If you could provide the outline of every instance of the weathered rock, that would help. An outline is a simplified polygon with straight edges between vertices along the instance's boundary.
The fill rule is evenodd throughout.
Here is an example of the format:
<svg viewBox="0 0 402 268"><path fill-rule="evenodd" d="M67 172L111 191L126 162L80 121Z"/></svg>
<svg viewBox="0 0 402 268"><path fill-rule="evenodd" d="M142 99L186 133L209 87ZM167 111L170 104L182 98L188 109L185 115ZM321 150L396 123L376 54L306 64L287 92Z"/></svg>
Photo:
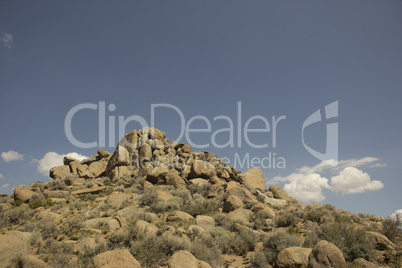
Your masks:
<svg viewBox="0 0 402 268"><path fill-rule="evenodd" d="M362 258L358 258L353 261L353 264L357 266L355 267L368 268L376 268L379 266L373 263L369 262Z"/></svg>
<svg viewBox="0 0 402 268"><path fill-rule="evenodd" d="M47 211L44 211L37 213L35 216L36 219L43 220L47 222L52 222L50 221L56 222L62 219L62 215L53 212Z"/></svg>
<svg viewBox="0 0 402 268"><path fill-rule="evenodd" d="M43 261L39 259L36 256L28 254L26 255L19 256L18 267L25 268L45 268L49 266Z"/></svg>
<svg viewBox="0 0 402 268"><path fill-rule="evenodd" d="M265 204L259 203L255 205L251 208L251 211L254 213L258 213L262 214L265 218L269 218L271 219L275 218L276 214L272 209Z"/></svg>
<svg viewBox="0 0 402 268"><path fill-rule="evenodd" d="M263 199L265 203L266 203L274 207L281 207L287 204L287 201L282 199L277 199L267 196L267 193L271 193L272 192L262 193L260 191L256 190L257 194L257 196Z"/></svg>
<svg viewBox="0 0 402 268"><path fill-rule="evenodd" d="M70 170L69 166L57 166L50 169L49 176L54 179L63 179L69 176L71 176Z"/></svg>
<svg viewBox="0 0 402 268"><path fill-rule="evenodd" d="M331 267L346 267L346 262L342 252L338 247L327 241L321 240L313 249L309 257L309 263L308 267L312 268Z"/></svg>
<svg viewBox="0 0 402 268"><path fill-rule="evenodd" d="M23 202L29 202L35 193L35 192L32 191L30 186L24 185L18 185L14 190L14 198L15 200L19 200Z"/></svg>
<svg viewBox="0 0 402 268"><path fill-rule="evenodd" d="M165 191L161 190L157 190L158 198L160 200L164 202L166 202L171 199L174 198L173 195L172 195L169 193Z"/></svg>
<svg viewBox="0 0 402 268"><path fill-rule="evenodd" d="M205 229L206 230L210 228L216 227L215 226L215 222L214 218L213 218L209 216L202 215L198 215L196 218L196 224L201 227Z"/></svg>
<svg viewBox="0 0 402 268"><path fill-rule="evenodd" d="M200 186L206 185L210 184L208 180L200 178L196 178L189 181L191 182L189 183L194 184Z"/></svg>
<svg viewBox="0 0 402 268"><path fill-rule="evenodd" d="M75 251L78 252L83 252L85 248L85 247L91 249L95 249L97 245L96 240L94 238L88 237L86 237L82 239L74 246Z"/></svg>
<svg viewBox="0 0 402 268"><path fill-rule="evenodd" d="M212 177L215 173L215 167L210 163L206 161L199 160L195 160L192 165L191 168L191 174L193 178L203 178L208 179Z"/></svg>
<svg viewBox="0 0 402 268"><path fill-rule="evenodd" d="M171 170L165 174L165 178L166 182L167 185L171 185L179 189L187 189L187 185L183 178L181 177L180 176L178 171L174 170Z"/></svg>
<svg viewBox="0 0 402 268"><path fill-rule="evenodd" d="M99 148L97 151L98 155L100 159L106 158L112 155L111 154L111 153L108 152L103 150L104 149Z"/></svg>
<svg viewBox="0 0 402 268"><path fill-rule="evenodd" d="M240 199L240 198L234 195L230 195L225 201L223 207L223 212L228 212L241 208L245 207L244 206L243 202Z"/></svg>
<svg viewBox="0 0 402 268"><path fill-rule="evenodd" d="M89 165L94 162L99 160L99 157L98 157L94 155L90 156L92 157L82 160L80 164L85 165Z"/></svg>
<svg viewBox="0 0 402 268"><path fill-rule="evenodd" d="M107 175L117 166L129 166L130 164L130 159L128 150L124 147L119 144L110 159L106 168L105 174Z"/></svg>
<svg viewBox="0 0 402 268"><path fill-rule="evenodd" d="M151 127L146 127L141 130L140 129L140 133L144 136L148 136L149 139L155 139L163 141L166 137L166 134L163 132L155 128Z"/></svg>
<svg viewBox="0 0 402 268"><path fill-rule="evenodd" d="M95 256L93 260L94 264L94 268L113 268L117 267L126 268L141 268L141 266L139 262L132 256L128 250L113 250L111 251L107 251L102 253Z"/></svg>
<svg viewBox="0 0 402 268"><path fill-rule="evenodd" d="M152 150L151 146L147 143L143 143L145 144L142 144L139 150L139 158L141 165L146 161L148 161L152 158L153 154L152 155Z"/></svg>
<svg viewBox="0 0 402 268"><path fill-rule="evenodd" d="M74 191L70 194L74 195L85 194L89 193L93 194L97 194L105 190L107 188L104 186L93 186L93 187L85 189Z"/></svg>
<svg viewBox="0 0 402 268"><path fill-rule="evenodd" d="M9 203L0 203L0 211L5 212L6 212L13 209L14 207Z"/></svg>
<svg viewBox="0 0 402 268"><path fill-rule="evenodd" d="M236 196L244 203L258 203L258 201L256 197L249 191L246 188L242 187L233 187L227 192L227 196L229 197L232 196Z"/></svg>
<svg viewBox="0 0 402 268"><path fill-rule="evenodd" d="M185 250L180 250L170 257L168 261L168 268L199 268L200 262L200 261L195 258L191 253Z"/></svg>
<svg viewBox="0 0 402 268"><path fill-rule="evenodd" d="M72 185L76 186L81 185L85 182L85 179L83 178L68 178L64 180L65 184L68 186L72 186Z"/></svg>
<svg viewBox="0 0 402 268"><path fill-rule="evenodd" d="M194 219L190 214L180 211L171 211L173 212L169 212L167 216L167 221L172 221L170 222L179 221L187 221L193 219Z"/></svg>
<svg viewBox="0 0 402 268"><path fill-rule="evenodd" d="M106 202L116 209L119 209L122 205L123 203L128 201L128 200L132 199L132 195L128 194L129 193L113 192L106 198Z"/></svg>
<svg viewBox="0 0 402 268"><path fill-rule="evenodd" d="M269 189L273 194L274 198L278 199L282 199L288 201L290 201L290 198L286 192L279 186L275 185L271 185Z"/></svg>
<svg viewBox="0 0 402 268"><path fill-rule="evenodd" d="M63 159L63 163L64 165L68 165L72 162L77 162L79 163L76 159L71 157L65 156Z"/></svg>
<svg viewBox="0 0 402 268"><path fill-rule="evenodd" d="M150 235L156 235L158 232L158 227L157 227L153 224L147 222L143 220L138 220L135 224L135 226L137 229L138 230L149 236Z"/></svg>
<svg viewBox="0 0 402 268"><path fill-rule="evenodd" d="M91 163L88 167L88 169L92 178L96 178L104 174L106 169L106 167L108 163L107 161L98 161Z"/></svg>
<svg viewBox="0 0 402 268"><path fill-rule="evenodd" d="M265 180L263 173L260 169L256 168L252 168L243 173L238 175L239 179L241 182L248 190L253 191L257 189L264 190L266 189L266 185Z"/></svg>
<svg viewBox="0 0 402 268"><path fill-rule="evenodd" d="M12 259L15 255L28 253L29 249L28 242L30 237L29 233L16 232L12 232L5 235L0 235L0 267L10 267Z"/></svg>
<svg viewBox="0 0 402 268"><path fill-rule="evenodd" d="M227 216L228 219L232 221L236 221L241 222L244 224L249 224L250 222L249 220L251 215L253 214L252 211L251 211L247 209L237 209L237 210L230 212Z"/></svg>
<svg viewBox="0 0 402 268"><path fill-rule="evenodd" d="M188 228L186 233L191 237L191 236L196 237L194 236L198 236L202 233L205 232L205 229L200 226L196 225L190 225Z"/></svg>
<svg viewBox="0 0 402 268"><path fill-rule="evenodd" d="M78 165L77 168L77 172L79 176L79 177L88 179L89 178L93 177L92 176L87 165Z"/></svg>
<svg viewBox="0 0 402 268"><path fill-rule="evenodd" d="M381 251L388 250L395 250L395 245L385 236L381 234L376 232L369 231L367 232L366 233L367 237L372 240L375 248L376 249Z"/></svg>
<svg viewBox="0 0 402 268"><path fill-rule="evenodd" d="M278 254L277 261L277 266L280 268L306 268L308 265L309 260L309 256L312 250L313 249L298 247L290 247L283 250Z"/></svg>
<svg viewBox="0 0 402 268"><path fill-rule="evenodd" d="M46 198L61 198L65 197L69 195L69 192L67 191L58 190L54 190L52 191L44 191L44 193L43 193Z"/></svg>
<svg viewBox="0 0 402 268"><path fill-rule="evenodd" d="M108 229L113 230L121 227L119 221L112 217L106 217L102 218L98 218L87 220L84 223L83 221L83 225L85 228L98 229L103 226L106 225L108 226Z"/></svg>
<svg viewBox="0 0 402 268"><path fill-rule="evenodd" d="M169 169L162 167L155 167L149 171L146 177L146 180L154 184L165 184L166 182L165 175L166 177L167 172L169 172Z"/></svg>

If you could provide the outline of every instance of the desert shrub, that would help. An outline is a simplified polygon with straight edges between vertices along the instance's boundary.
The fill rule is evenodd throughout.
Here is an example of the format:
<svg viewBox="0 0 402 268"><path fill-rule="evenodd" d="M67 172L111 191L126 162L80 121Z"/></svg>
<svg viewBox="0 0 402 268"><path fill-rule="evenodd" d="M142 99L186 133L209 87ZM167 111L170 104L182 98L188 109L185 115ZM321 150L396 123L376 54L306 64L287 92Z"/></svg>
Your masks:
<svg viewBox="0 0 402 268"><path fill-rule="evenodd" d="M79 216L68 219L63 231L66 235L71 236L71 235L76 233L83 227L83 223L85 219L82 215L79 215Z"/></svg>
<svg viewBox="0 0 402 268"><path fill-rule="evenodd" d="M165 233L161 236L139 236L138 239L131 241L130 250L131 254L145 267L155 267L162 264L166 262L169 257L175 252L179 250L185 249L189 249L189 243L184 239L180 237L170 234Z"/></svg>
<svg viewBox="0 0 402 268"><path fill-rule="evenodd" d="M396 219L387 218L381 222L382 224L382 228L381 233L386 236L386 237L392 241L396 242L396 240L401 234L402 236L402 221L401 217L397 216Z"/></svg>
<svg viewBox="0 0 402 268"><path fill-rule="evenodd" d="M191 194L193 195L197 193L201 194L202 196L207 197L209 194L212 185L208 183L200 185L194 184L190 184L188 188Z"/></svg>
<svg viewBox="0 0 402 268"><path fill-rule="evenodd" d="M23 225L19 228L17 229L24 232L33 232L37 227L37 225L36 224L32 222L29 222Z"/></svg>
<svg viewBox="0 0 402 268"><path fill-rule="evenodd" d="M231 222L227 217L227 214L218 212L219 213L214 214L213 217L215 221L217 227L218 226L223 227L223 228L228 229L230 228Z"/></svg>
<svg viewBox="0 0 402 268"><path fill-rule="evenodd" d="M263 239L263 245L265 249L266 247L265 255L269 263L273 263L276 259L276 258L280 251L281 251L286 248L297 246L297 247L301 246L301 241L299 237L294 235L289 234L284 232L276 232L270 236Z"/></svg>
<svg viewBox="0 0 402 268"><path fill-rule="evenodd" d="M20 206L15 208L12 210L5 213L6 218L9 224L21 224L31 219L34 214L34 211L30 209L27 205L24 204Z"/></svg>
<svg viewBox="0 0 402 268"><path fill-rule="evenodd" d="M58 227L54 222L42 220L37 225L41 234L44 239L53 238L55 238L61 233L59 228Z"/></svg>
<svg viewBox="0 0 402 268"><path fill-rule="evenodd" d="M175 189L170 192L173 196L181 197L184 203L188 203L191 199L192 197L190 191L187 189Z"/></svg>
<svg viewBox="0 0 402 268"><path fill-rule="evenodd" d="M40 243L41 239L41 234L38 232L33 232L33 234L32 232L29 240L29 244L32 246L37 245Z"/></svg>
<svg viewBox="0 0 402 268"><path fill-rule="evenodd" d="M212 215L218 212L219 207L221 207L221 203L218 199L214 198L215 199L206 199L201 202L192 202L183 206L182 206L181 210L195 217L198 215Z"/></svg>
<svg viewBox="0 0 402 268"><path fill-rule="evenodd" d="M251 255L250 261L251 267L256 268L264 268L268 266L268 262L266 256L264 254L257 252L257 253L252 256Z"/></svg>
<svg viewBox="0 0 402 268"><path fill-rule="evenodd" d="M303 235L305 235L305 239L303 245L303 247L308 248L313 248L321 239L319 238L318 231L316 230L309 230Z"/></svg>
<svg viewBox="0 0 402 268"><path fill-rule="evenodd" d="M24 203L20 200L15 200L9 204L13 205L14 207L18 207Z"/></svg>
<svg viewBox="0 0 402 268"><path fill-rule="evenodd" d="M58 242L53 239L49 238L42 243L43 244L39 247L38 252L38 253L58 255L65 254L72 254L73 252L73 246L74 245L61 242Z"/></svg>
<svg viewBox="0 0 402 268"><path fill-rule="evenodd" d="M109 177L102 177L101 179L100 177L100 181L104 184L102 185L109 186L111 183L111 181Z"/></svg>
<svg viewBox="0 0 402 268"><path fill-rule="evenodd" d="M28 204L28 205L31 209L35 209L39 207L43 206L43 201L41 199L37 199L33 201Z"/></svg>
<svg viewBox="0 0 402 268"><path fill-rule="evenodd" d="M250 221L253 225L253 228L256 230L264 230L264 228L268 227L267 224L267 220L266 222L267 215L264 213L259 211L259 212L251 214Z"/></svg>
<svg viewBox="0 0 402 268"><path fill-rule="evenodd" d="M162 213L170 211L177 210L182 206L183 202L182 198L181 198L177 196L171 199L166 202L162 201L158 201L151 204L151 210L156 213Z"/></svg>
<svg viewBox="0 0 402 268"><path fill-rule="evenodd" d="M281 211L278 216L277 216L275 221L278 228L279 227L285 227L294 226L301 220L292 213L288 211Z"/></svg>
<svg viewBox="0 0 402 268"><path fill-rule="evenodd" d="M70 210L79 209L83 206L82 202L80 200L77 200L73 201L73 202L69 204L69 208Z"/></svg>
<svg viewBox="0 0 402 268"><path fill-rule="evenodd" d="M64 190L68 187L67 186L64 181L57 179L55 180L49 181L48 184L49 190Z"/></svg>
<svg viewBox="0 0 402 268"><path fill-rule="evenodd" d="M157 190L153 187L149 188L147 188L145 189L143 194L140 198L140 204L144 206L151 206L153 203L158 202L158 195Z"/></svg>
<svg viewBox="0 0 402 268"><path fill-rule="evenodd" d="M208 263L213 267L221 267L223 264L223 260L222 256L219 251L216 247L209 247L199 242L196 242L191 244L189 251L198 259L204 261Z"/></svg>
<svg viewBox="0 0 402 268"><path fill-rule="evenodd" d="M54 202L51 198L47 198L45 202L46 206L51 207L52 207L58 203Z"/></svg>
<svg viewBox="0 0 402 268"><path fill-rule="evenodd" d="M360 229L355 229L351 223L336 223L325 224L321 225L321 232L318 233L320 239L326 240L332 243L341 249L347 261L352 261L357 258L363 258L369 260L371 256L371 246L368 239L366 235L366 230Z"/></svg>

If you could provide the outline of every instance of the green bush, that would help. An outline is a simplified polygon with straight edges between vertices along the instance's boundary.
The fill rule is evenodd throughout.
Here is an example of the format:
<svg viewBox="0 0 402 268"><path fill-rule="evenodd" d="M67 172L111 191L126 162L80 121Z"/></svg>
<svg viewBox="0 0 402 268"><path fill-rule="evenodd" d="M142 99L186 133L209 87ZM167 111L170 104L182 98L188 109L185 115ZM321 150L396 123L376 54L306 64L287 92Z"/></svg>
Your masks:
<svg viewBox="0 0 402 268"><path fill-rule="evenodd" d="M31 219L34 213L34 211L30 209L27 205L24 204L20 206L15 208L12 210L5 213L5 216L9 224L20 224L25 222Z"/></svg>
<svg viewBox="0 0 402 268"><path fill-rule="evenodd" d="M24 203L20 200L15 200L9 204L13 205L14 207L18 207Z"/></svg>
<svg viewBox="0 0 402 268"><path fill-rule="evenodd" d="M223 263L223 259L221 254L219 250L215 247L209 247L199 242L196 242L191 244L189 251L198 259L204 261L208 263L213 267L222 267Z"/></svg>
<svg viewBox="0 0 402 268"><path fill-rule="evenodd" d="M268 237L263 239L263 246L266 248L271 249L278 253L284 249L289 247L293 247L297 246L297 247L301 246L301 241L299 237L294 235L289 234L284 232L276 232L276 233Z"/></svg>
<svg viewBox="0 0 402 268"><path fill-rule="evenodd" d="M186 204L180 209L183 211L195 217L198 215L212 215L218 212L218 211L221 206L221 202L217 199L213 198L215 199L206 199L201 202L194 202L194 201L188 204Z"/></svg>
<svg viewBox="0 0 402 268"><path fill-rule="evenodd" d="M42 206L43 204L42 200L38 199L37 199L33 201L28 204L28 205L31 209L35 209Z"/></svg>
<svg viewBox="0 0 402 268"><path fill-rule="evenodd" d="M159 201L158 196L157 190L153 187L149 188L146 188L140 199L140 202L142 206L150 206L154 203Z"/></svg>
<svg viewBox="0 0 402 268"><path fill-rule="evenodd" d="M257 252L257 253L252 256L251 255L250 261L251 267L256 268L266 268L268 265L268 261L265 255L261 253Z"/></svg>
<svg viewBox="0 0 402 268"><path fill-rule="evenodd" d="M277 227L286 227L293 226L293 227L301 220L292 213L288 211L281 211L277 217L276 218L276 223Z"/></svg>
<svg viewBox="0 0 402 268"><path fill-rule="evenodd" d="M381 222L382 224L382 229L381 233L387 237L389 239L394 242L396 242L397 238L402 235L402 220L399 216L395 219L387 218Z"/></svg>

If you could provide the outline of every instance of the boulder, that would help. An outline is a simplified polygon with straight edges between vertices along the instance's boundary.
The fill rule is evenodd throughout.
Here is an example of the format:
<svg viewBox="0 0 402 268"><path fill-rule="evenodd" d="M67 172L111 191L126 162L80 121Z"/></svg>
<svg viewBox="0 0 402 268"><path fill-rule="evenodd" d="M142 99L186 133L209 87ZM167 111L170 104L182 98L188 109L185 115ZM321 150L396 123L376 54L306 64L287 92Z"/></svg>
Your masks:
<svg viewBox="0 0 402 268"><path fill-rule="evenodd" d="M258 201L257 199L250 191L243 187L233 187L227 192L227 196L229 197L232 196L236 196L244 203L258 203Z"/></svg>
<svg viewBox="0 0 402 268"><path fill-rule="evenodd" d="M268 193L272 193L271 192L263 193L257 190L256 189L257 195L257 196L263 199L265 203L266 203L272 206L273 207L281 207L287 204L287 201L282 199L276 199L268 196L267 197Z"/></svg>
<svg viewBox="0 0 402 268"><path fill-rule="evenodd" d="M312 250L313 249L298 247L290 247L283 250L278 254L277 259L277 267L282 268L306 268L308 265L309 260L309 256Z"/></svg>
<svg viewBox="0 0 402 268"><path fill-rule="evenodd" d="M27 254L20 256L20 257L18 261L18 267L25 268L44 268L49 267L45 262L39 259L35 256L33 255Z"/></svg>
<svg viewBox="0 0 402 268"><path fill-rule="evenodd" d="M30 237L30 233L14 232L4 235L0 235L0 267L11 267L11 262L14 256L21 254L28 253L29 249L28 242Z"/></svg>
<svg viewBox="0 0 402 268"><path fill-rule="evenodd" d="M362 258L358 258L353 261L353 265L354 263L355 267L368 268L376 268L379 266L373 263L369 262Z"/></svg>
<svg viewBox="0 0 402 268"><path fill-rule="evenodd" d="M97 151L98 155L100 159L107 158L112 155L111 154L111 153L108 152L103 150L104 149L99 148Z"/></svg>
<svg viewBox="0 0 402 268"><path fill-rule="evenodd" d="M126 268L141 268L141 266L139 262L132 256L128 250L114 250L110 251L107 251L97 255L93 258L94 266L94 268L113 268L117 267Z"/></svg>
<svg viewBox="0 0 402 268"><path fill-rule="evenodd" d="M94 155L92 155L92 156L86 159L83 159L80 163L80 164L87 165L88 165L94 162L99 160L99 157L98 157ZM70 166L71 168L71 165Z"/></svg>
<svg viewBox="0 0 402 268"><path fill-rule="evenodd" d="M200 226L196 225L190 225L188 228L186 233L191 237L192 235L193 237L201 235L201 233L205 232L205 229Z"/></svg>
<svg viewBox="0 0 402 268"><path fill-rule="evenodd" d="M128 194L129 193L113 192L106 198L106 202L112 206L113 208L118 209L122 206L123 203L128 201L128 200L132 199L132 195Z"/></svg>
<svg viewBox="0 0 402 268"><path fill-rule="evenodd" d="M107 161L98 161L91 163L88 167L88 169L92 178L96 178L104 174L105 170L108 163Z"/></svg>
<svg viewBox="0 0 402 268"><path fill-rule="evenodd" d="M79 177L89 179L87 178L91 178L92 176L87 165L79 165L75 168L77 169L77 174L78 172Z"/></svg>
<svg viewBox="0 0 402 268"><path fill-rule="evenodd" d="M259 203L255 205L251 208L251 211L254 213L258 213L262 214L265 218L269 218L271 219L275 218L276 214L272 209L265 204L261 203Z"/></svg>
<svg viewBox="0 0 402 268"><path fill-rule="evenodd" d="M19 200L26 203L30 201L35 193L35 192L32 191L30 186L24 185L18 185L14 190L14 198L15 200Z"/></svg>
<svg viewBox="0 0 402 268"><path fill-rule="evenodd" d="M252 211L251 211L247 209L238 209L231 212L227 215L227 218L232 221L236 221L241 222L244 224L248 224L251 222L249 221L251 214L252 216Z"/></svg>
<svg viewBox="0 0 402 268"><path fill-rule="evenodd" d="M83 226L86 228L94 229L98 229L102 226L106 224L107 224L110 230L113 230L121 227L119 221L116 219L112 217L105 217L103 218L98 218L87 220L83 222Z"/></svg>
<svg viewBox="0 0 402 268"><path fill-rule="evenodd" d="M63 179L69 176L71 176L70 169L70 168L71 167L63 165L65 166L57 166L50 169L49 176L54 179Z"/></svg>
<svg viewBox="0 0 402 268"><path fill-rule="evenodd" d="M244 208L244 204L243 203L240 199L240 198L234 195L230 195L225 201L223 207L223 212L229 212L240 208Z"/></svg>
<svg viewBox="0 0 402 268"><path fill-rule="evenodd" d="M366 232L367 237L372 241L373 241L374 248L381 251L390 250L392 251L395 250L395 245L385 236L381 234L376 232L375 232L370 231Z"/></svg>
<svg viewBox="0 0 402 268"><path fill-rule="evenodd" d="M163 132L155 128L151 127L145 127L139 131L142 136L146 136L150 139L156 140L160 140L162 141L166 138L166 134Z"/></svg>
<svg viewBox="0 0 402 268"><path fill-rule="evenodd" d="M205 229L206 230L210 228L216 227L215 226L215 222L214 218L213 218L209 216L202 215L198 215L196 218L196 224L201 227Z"/></svg>
<svg viewBox="0 0 402 268"><path fill-rule="evenodd" d="M171 194L165 191L161 190L157 190L158 198L161 201L166 202L171 199L174 198Z"/></svg>
<svg viewBox="0 0 402 268"><path fill-rule="evenodd" d="M338 247L327 241L321 240L312 250L309 256L309 261L308 268L334 267L346 267L346 262L342 252Z"/></svg>
<svg viewBox="0 0 402 268"><path fill-rule="evenodd" d="M94 250L96 248L97 244L95 239L90 237L86 237L82 239L75 245L74 250L77 252L83 252L85 247Z"/></svg>
<svg viewBox="0 0 402 268"><path fill-rule="evenodd" d="M68 186L77 186L82 185L85 181L85 179L83 178L68 178L64 180L65 184Z"/></svg>
<svg viewBox="0 0 402 268"><path fill-rule="evenodd" d="M142 164L146 161L148 161L152 158L153 154L152 155L152 150L151 146L147 143L143 143L145 144L142 144L139 150L139 159L141 164Z"/></svg>
<svg viewBox="0 0 402 268"><path fill-rule="evenodd" d="M74 195L86 194L90 193L93 194L97 194L105 190L107 188L104 186L93 186L93 187L85 189L73 191L71 194Z"/></svg>
<svg viewBox="0 0 402 268"><path fill-rule="evenodd" d="M166 182L165 177L166 175L169 171L169 169L162 167L156 167L147 172L146 180L154 184L165 184Z"/></svg>
<svg viewBox="0 0 402 268"><path fill-rule="evenodd" d="M47 222L52 222L50 221L56 222L62 219L63 218L62 215L53 212L47 211L41 211L43 212L38 212L35 216L36 219L43 220Z"/></svg>
<svg viewBox="0 0 402 268"><path fill-rule="evenodd" d="M240 181L249 191L253 191L257 189L264 190L266 189L266 185L265 180L263 173L260 169L256 168L252 168L243 173L238 175L238 177Z"/></svg>
<svg viewBox="0 0 402 268"><path fill-rule="evenodd" d="M175 170L171 170L165 174L165 178L166 182L167 185L171 185L179 189L187 189L187 185L183 178L181 177L180 176L179 172Z"/></svg>
<svg viewBox="0 0 402 268"><path fill-rule="evenodd" d="M178 221L188 221L192 219L194 219L190 214L180 211L173 211L168 213L167 218L166 220L169 221L173 222Z"/></svg>
<svg viewBox="0 0 402 268"><path fill-rule="evenodd" d="M215 166L210 163L206 161L200 160L195 160L192 165L191 168L191 176L194 178L203 178L208 179L212 177L215 173Z"/></svg>
<svg viewBox="0 0 402 268"><path fill-rule="evenodd" d="M194 257L191 253L185 250L180 250L171 256L168 260L167 265L168 263L168 268L200 268L200 266L206 268L212 267L204 262L201 265L199 260Z"/></svg>
<svg viewBox="0 0 402 268"><path fill-rule="evenodd" d="M275 185L271 185L269 188L269 191L271 191L274 197L274 198L278 199L282 199L288 201L290 201L290 198L286 192L279 186Z"/></svg>
<svg viewBox="0 0 402 268"><path fill-rule="evenodd" d="M136 229L142 232L148 236L151 235L155 235L157 234L159 229L153 224L147 222L143 220L138 220L135 224Z"/></svg>
<svg viewBox="0 0 402 268"><path fill-rule="evenodd" d="M128 150L124 147L119 144L118 144L116 149L110 159L106 168L105 174L107 175L117 166L129 166L130 164L130 159Z"/></svg>
<svg viewBox="0 0 402 268"><path fill-rule="evenodd" d="M210 184L208 180L200 178L194 178L196 179L191 179L190 182L192 184L200 186L206 185Z"/></svg>

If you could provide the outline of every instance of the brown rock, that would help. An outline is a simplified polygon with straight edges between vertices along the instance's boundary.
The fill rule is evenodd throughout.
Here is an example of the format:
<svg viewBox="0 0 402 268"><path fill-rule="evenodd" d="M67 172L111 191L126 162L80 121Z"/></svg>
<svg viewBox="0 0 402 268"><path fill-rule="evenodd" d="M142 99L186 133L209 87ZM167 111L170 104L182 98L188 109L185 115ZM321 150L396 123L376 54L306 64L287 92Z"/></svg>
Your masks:
<svg viewBox="0 0 402 268"><path fill-rule="evenodd" d="M94 268L113 268L117 267L122 268L141 268L141 266L139 262L132 256L128 250L113 250L111 251L107 251L102 253L95 256L93 260L94 264Z"/></svg>
<svg viewBox="0 0 402 268"><path fill-rule="evenodd" d="M92 176L89 170L87 165L78 165L77 168L77 172L79 176L79 177L88 179L89 178L93 177Z"/></svg>
<svg viewBox="0 0 402 268"><path fill-rule="evenodd" d="M172 195L169 193L165 191L161 190L157 190L158 198L160 200L164 202L166 202L171 199L174 198L173 195Z"/></svg>
<svg viewBox="0 0 402 268"><path fill-rule="evenodd" d="M215 167L210 163L206 161L199 160L195 160L192 165L191 168L191 174L193 178L203 178L208 179L212 177L215 173Z"/></svg>
<svg viewBox="0 0 402 268"><path fill-rule="evenodd" d="M33 192L29 186L25 185L18 185L14 190L14 198L15 200L19 200L26 203L29 202L35 193L36 192Z"/></svg>
<svg viewBox="0 0 402 268"><path fill-rule="evenodd" d="M149 161L152 157L152 149L150 145L147 143L143 143L145 144L142 144L139 150L139 158L141 165L146 161Z"/></svg>
<svg viewBox="0 0 402 268"><path fill-rule="evenodd" d="M199 260L198 260L189 252L185 250L180 250L170 257L168 261L168 267L171 268L199 268Z"/></svg>
<svg viewBox="0 0 402 268"><path fill-rule="evenodd" d="M155 235L157 234L159 229L153 224L147 222L143 220L138 220L135 224L136 229L148 236L151 235Z"/></svg>
<svg viewBox="0 0 402 268"><path fill-rule="evenodd" d="M50 173L49 176L54 179L63 179L69 176L71 176L70 170L69 166L57 166L50 169Z"/></svg>
<svg viewBox="0 0 402 268"><path fill-rule="evenodd" d="M346 267L346 262L342 252L338 247L327 241L321 240L313 249L309 257L309 263L308 268L334 267Z"/></svg>
<svg viewBox="0 0 402 268"><path fill-rule="evenodd" d="M70 194L74 195L85 194L89 193L93 194L97 194L105 190L107 188L104 186L93 186L95 187L90 187L92 188L85 189L74 191Z"/></svg>
<svg viewBox="0 0 402 268"><path fill-rule="evenodd" d="M28 242L30 237L30 233L13 232L5 235L0 235L0 267L11 267L11 263L12 259L16 254L21 253L28 253L29 249Z"/></svg>
<svg viewBox="0 0 402 268"><path fill-rule="evenodd" d="M381 251L390 250L395 250L395 245L385 236L381 234L376 232L369 231L367 232L366 233L367 237L372 240L375 248L376 249Z"/></svg>
<svg viewBox="0 0 402 268"><path fill-rule="evenodd" d="M240 199L240 198L234 195L230 195L226 200L223 207L223 212L228 212L241 208L245 207L244 206L243 202Z"/></svg>
<svg viewBox="0 0 402 268"><path fill-rule="evenodd" d="M26 255L22 255L19 259L18 263L19 267L24 268L44 268L49 266L43 261L39 259L36 256L28 254Z"/></svg>
<svg viewBox="0 0 402 268"><path fill-rule="evenodd" d="M307 248L295 247L290 247L283 250L278 254L277 261L277 266L280 268L306 268L308 265L309 260L309 256L312 250L312 249Z"/></svg>
<svg viewBox="0 0 402 268"><path fill-rule="evenodd" d="M165 178L166 182L167 185L171 185L179 189L187 189L187 185L183 178L181 177L180 176L178 171L174 170L171 170L165 174Z"/></svg>
<svg viewBox="0 0 402 268"><path fill-rule="evenodd" d="M238 175L240 181L248 190L253 191L257 189L263 190L263 192L266 188L266 186L265 179L263 173L260 169L256 168L252 168L243 173Z"/></svg>
<svg viewBox="0 0 402 268"><path fill-rule="evenodd" d="M193 219L194 219L190 214L180 211L171 211L173 212L169 212L167 216L167 221L172 221L170 222L179 221L187 221Z"/></svg>
<svg viewBox="0 0 402 268"><path fill-rule="evenodd" d="M198 215L196 218L196 224L206 230L210 228L211 228L215 227L215 222L214 218L213 218L209 216L202 215Z"/></svg>
<svg viewBox="0 0 402 268"><path fill-rule="evenodd" d="M109 156L112 154L108 152L103 150L104 149L99 148L97 151L99 158L101 159L109 157Z"/></svg>
<svg viewBox="0 0 402 268"><path fill-rule="evenodd" d="M227 192L227 196L236 196L244 203L258 203L258 201L257 199L250 191L243 187L233 187Z"/></svg>
<svg viewBox="0 0 402 268"><path fill-rule="evenodd" d="M132 199L132 195L131 195L127 193L118 192L114 192L107 196L106 201L109 204L116 209L119 209L122 205L123 203L128 201L128 200Z"/></svg>
<svg viewBox="0 0 402 268"><path fill-rule="evenodd" d="M282 199L288 201L290 201L290 198L286 192L279 186L275 185L271 185L269 189L273 194L274 198L278 199Z"/></svg>
<svg viewBox="0 0 402 268"><path fill-rule="evenodd" d="M253 213L261 213L265 218L269 218L271 219L275 218L276 214L272 209L265 204L259 203L255 205L251 208L251 210Z"/></svg>
<svg viewBox="0 0 402 268"><path fill-rule="evenodd" d="M92 178L96 178L104 174L104 173L106 169L106 165L107 167L108 162L104 161L98 161L91 163L88 167L88 168Z"/></svg>
<svg viewBox="0 0 402 268"><path fill-rule="evenodd" d="M251 211L247 209L238 209L231 212L227 215L227 218L232 221L236 221L243 222L243 224L249 224L250 222L249 220L251 215L253 214L252 211Z"/></svg>

